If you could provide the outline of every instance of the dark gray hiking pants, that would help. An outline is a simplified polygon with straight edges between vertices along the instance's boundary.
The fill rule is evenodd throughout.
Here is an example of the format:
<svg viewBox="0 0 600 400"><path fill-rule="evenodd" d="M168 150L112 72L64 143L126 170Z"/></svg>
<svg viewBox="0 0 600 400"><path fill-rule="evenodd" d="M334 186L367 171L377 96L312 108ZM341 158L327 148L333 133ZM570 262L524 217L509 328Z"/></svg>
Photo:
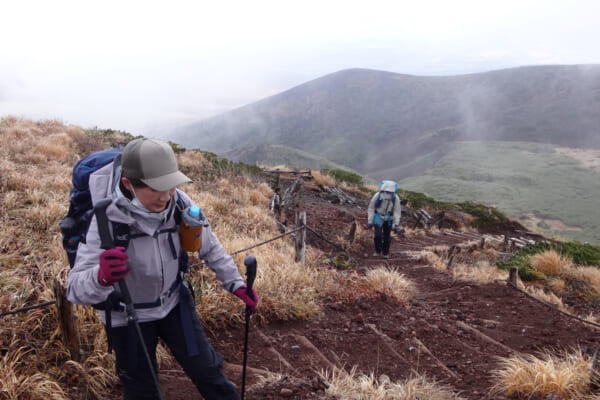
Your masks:
<svg viewBox="0 0 600 400"><path fill-rule="evenodd" d="M208 341L202 325L194 308L190 316L192 320L199 351L198 355L189 357L181 321L180 304L163 319L151 322L140 323L140 328L147 348L154 365L154 370L158 372L156 360L156 349L159 337L163 340L186 373L196 386L205 400L239 400L240 396L232 384L223 373L223 358L212 347ZM112 328L113 344L116 355L116 365L117 373L123 385L125 400L159 399L155 387L149 367L133 326ZM181 301L187 301L183 297Z"/></svg>
<svg viewBox="0 0 600 400"><path fill-rule="evenodd" d="M389 255L389 252L391 240L391 226L385 221L381 227L376 225L374 227L374 244L376 252L385 255Z"/></svg>

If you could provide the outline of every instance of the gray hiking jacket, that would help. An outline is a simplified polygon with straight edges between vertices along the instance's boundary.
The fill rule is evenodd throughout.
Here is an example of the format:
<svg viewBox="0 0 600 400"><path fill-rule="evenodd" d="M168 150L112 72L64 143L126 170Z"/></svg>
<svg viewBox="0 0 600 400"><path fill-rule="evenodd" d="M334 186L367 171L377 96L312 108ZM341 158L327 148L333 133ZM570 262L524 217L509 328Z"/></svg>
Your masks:
<svg viewBox="0 0 600 400"><path fill-rule="evenodd" d="M377 192L372 198L369 204L368 209L368 223L375 224L375 214L378 214L379 218L383 221L388 221L388 217L387 214L390 213L389 217L392 221L392 225L399 225L401 216L401 208L400 201L397 195L394 195L391 200L382 199L379 206L377 208L376 204L380 196L380 192Z"/></svg>
<svg viewBox="0 0 600 400"><path fill-rule="evenodd" d="M141 213L118 191L118 183L120 179L120 155L114 162L91 174L89 181L90 190L93 203L105 198L112 198L112 203L105 209L108 220L128 224L132 234L142 233L140 237L130 239L127 251L130 273L125 279L134 304L152 303L164 296L163 303L155 308L144 308L136 310L140 322L162 319L179 303L181 286L174 285L179 271L178 256L174 256L173 251L178 255L180 250L179 236L177 232L169 233L156 233L176 226L174 215L176 204L175 196L179 195L187 206L192 203L190 199L184 192L177 190L166 210L157 217L157 213ZM100 248L100 239L95 216L91 222L86 238L86 244L81 243L78 248L76 260L73 268L69 273L67 281L67 297L72 303L90 305L101 303L114 291L119 289L117 284L112 287L104 287L98 283L99 257L104 250ZM215 273L217 278L226 290L233 292L244 284L243 280L231 256L226 252L209 226L205 226L202 233L202 245L198 254ZM127 326L126 312L111 311L112 326ZM105 311L99 311L100 320L106 324ZM173 286L178 288L168 295Z"/></svg>

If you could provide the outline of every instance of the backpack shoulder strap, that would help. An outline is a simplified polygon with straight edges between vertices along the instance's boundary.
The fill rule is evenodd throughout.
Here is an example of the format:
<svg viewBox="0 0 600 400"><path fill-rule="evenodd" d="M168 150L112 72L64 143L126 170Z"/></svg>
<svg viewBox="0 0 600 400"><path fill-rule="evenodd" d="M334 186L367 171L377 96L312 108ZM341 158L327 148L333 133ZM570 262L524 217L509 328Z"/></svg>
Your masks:
<svg viewBox="0 0 600 400"><path fill-rule="evenodd" d="M101 244L101 249L109 249L118 246L128 247L130 238L129 225L121 223L110 222L106 214L106 209L111 203L111 199L103 199L94 206L94 213L96 217ZM109 222L113 225L113 231L116 236L111 235L109 224Z"/></svg>
<svg viewBox="0 0 600 400"><path fill-rule="evenodd" d="M174 211L174 215L175 221L177 225L180 225L181 219L181 215L182 211L185 207L185 204L182 198L176 190L175 194L176 198L176 206Z"/></svg>
<svg viewBox="0 0 600 400"><path fill-rule="evenodd" d="M111 199L103 199L96 203L94 207L94 213L96 217L98 226L99 234L101 242L101 249L109 249L114 247L114 242L110 230L109 225L109 221L106 215L106 209L111 202Z"/></svg>

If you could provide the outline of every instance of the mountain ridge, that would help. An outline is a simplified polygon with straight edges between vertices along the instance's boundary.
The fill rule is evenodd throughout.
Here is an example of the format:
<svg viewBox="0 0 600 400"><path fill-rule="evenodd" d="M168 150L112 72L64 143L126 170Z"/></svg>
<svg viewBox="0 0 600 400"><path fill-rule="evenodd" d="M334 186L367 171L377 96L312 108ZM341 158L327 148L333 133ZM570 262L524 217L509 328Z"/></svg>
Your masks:
<svg viewBox="0 0 600 400"><path fill-rule="evenodd" d="M554 144L572 147L600 147L600 137L596 134L600 121L600 114L594 111L600 109L600 64L531 66L452 76L420 76L364 69L341 70L302 84L285 91L231 111L179 129L175 133L175 139L188 147L201 147L218 153L269 144L288 146L349 167L371 178L379 179L388 171L394 171L398 179L419 174L444 154L448 144L458 140L515 140Z"/></svg>

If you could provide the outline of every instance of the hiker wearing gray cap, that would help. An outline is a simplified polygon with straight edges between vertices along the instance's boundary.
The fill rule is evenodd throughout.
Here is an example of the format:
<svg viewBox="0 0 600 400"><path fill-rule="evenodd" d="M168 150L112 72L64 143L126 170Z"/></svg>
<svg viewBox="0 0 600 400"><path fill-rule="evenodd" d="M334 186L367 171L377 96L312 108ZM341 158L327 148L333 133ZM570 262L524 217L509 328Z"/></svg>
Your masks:
<svg viewBox="0 0 600 400"><path fill-rule="evenodd" d="M152 371L157 371L156 350L159 337L166 344L205 399L240 399L239 395L222 371L223 359L209 343L196 310L192 292L183 276L188 269L187 252L183 250L179 230L184 212L194 205L189 196L176 187L192 181L179 170L175 155L170 145L159 140L142 138L132 140L113 161L90 175L89 185L92 201L96 209L84 242L79 244L74 265L67 279L67 293L69 301L78 304L94 305L99 311L99 316L105 326L110 350L115 349L117 374L123 385L125 399L161 399L153 382L157 382ZM254 312L259 298L255 295L254 300L246 294L246 287L232 258L221 245L201 212L202 226L197 254L216 274L224 289L236 295ZM141 334L137 337L131 328L131 318L126 309L127 302L123 287L128 289ZM150 355L150 363L144 358L145 349ZM111 247L107 249L107 231ZM104 204L100 212L98 204Z"/></svg>

